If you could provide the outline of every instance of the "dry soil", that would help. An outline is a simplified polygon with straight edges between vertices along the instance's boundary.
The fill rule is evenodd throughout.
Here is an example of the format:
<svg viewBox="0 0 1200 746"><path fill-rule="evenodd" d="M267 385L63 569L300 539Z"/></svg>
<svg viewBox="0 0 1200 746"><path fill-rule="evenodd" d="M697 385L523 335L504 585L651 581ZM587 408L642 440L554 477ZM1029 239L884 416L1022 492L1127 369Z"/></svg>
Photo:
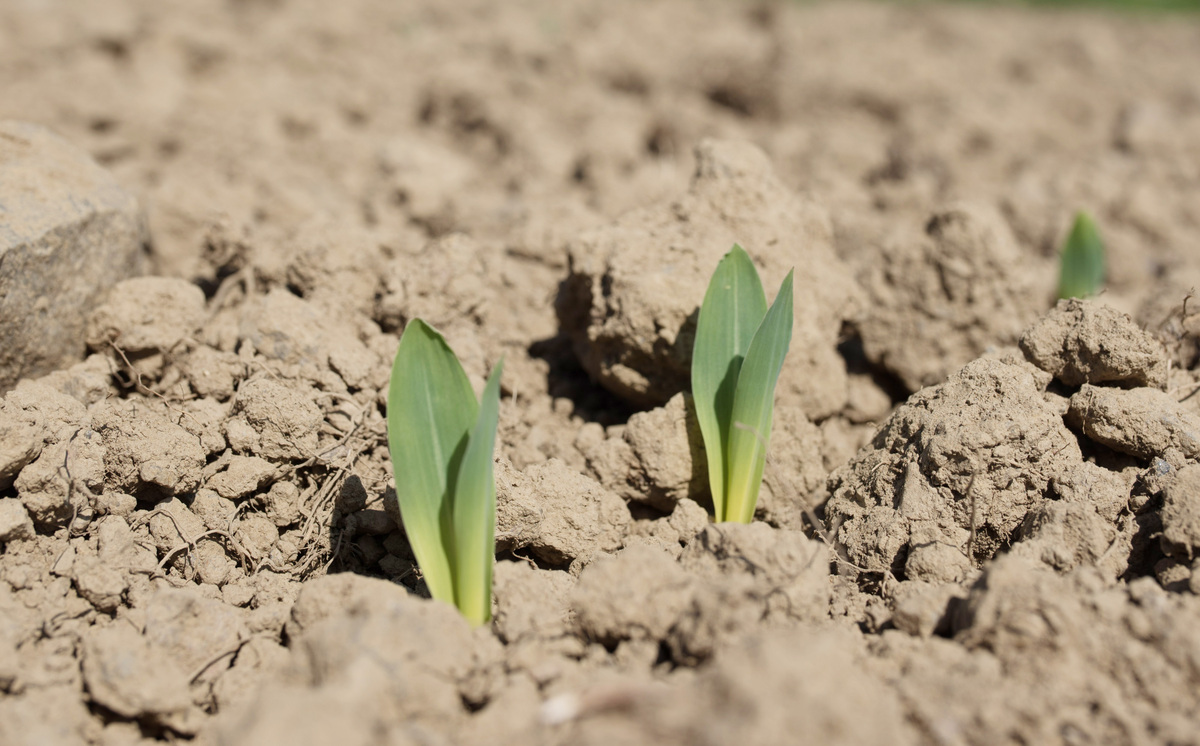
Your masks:
<svg viewBox="0 0 1200 746"><path fill-rule="evenodd" d="M1200 274L1200 28L1198 19L943 5L747 3L722 0L456 2L373 0L21 0L0 4L0 118L41 123L87 151L142 201L150 234L149 275L122 282L82 317L88 357L7 391L0 412L0 744L64 744L769 744L1200 743L1200 302L1184 301ZM397 516L383 421L388 369L405 322L419 315L443 331L477 385L502 354L506 361L497 462L498 550L493 624L473 631L452 608L428 600ZM712 525L687 376L697 307L716 261L737 240L754 256L770 293L796 267L795 336L777 394L777 420L756 523ZM1094 213L1108 244L1108 287L1098 300L1054 303L1056 250L1078 208Z"/></svg>

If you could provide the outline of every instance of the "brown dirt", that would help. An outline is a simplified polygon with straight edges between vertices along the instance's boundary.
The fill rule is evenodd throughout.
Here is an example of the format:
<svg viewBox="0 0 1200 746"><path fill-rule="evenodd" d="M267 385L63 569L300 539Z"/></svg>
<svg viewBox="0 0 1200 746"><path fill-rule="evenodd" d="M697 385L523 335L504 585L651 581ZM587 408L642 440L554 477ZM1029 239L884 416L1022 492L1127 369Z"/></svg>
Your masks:
<svg viewBox="0 0 1200 746"><path fill-rule="evenodd" d="M0 744L355 744L1200 743L1200 305L1184 296L1200 274L1200 23L1194 20L951 6L745 4L714 0L501 3L103 0L85 5L0 4L0 118L42 123L91 153L147 210L154 276L126 280L77 320L90 356L47 377L22 380L0 401ZM443 330L475 383L506 355L497 474L499 552L493 625L474 631L449 607L427 600L396 510L382 410L390 364L402 326L418 314ZM686 379L696 310L713 265L736 239L755 257L770 291L796 266L796 337L780 384L774 438L756 524L713 525ZM1099 301L1053 304L1055 248L1080 207L1096 214L1109 247L1109 288Z"/></svg>

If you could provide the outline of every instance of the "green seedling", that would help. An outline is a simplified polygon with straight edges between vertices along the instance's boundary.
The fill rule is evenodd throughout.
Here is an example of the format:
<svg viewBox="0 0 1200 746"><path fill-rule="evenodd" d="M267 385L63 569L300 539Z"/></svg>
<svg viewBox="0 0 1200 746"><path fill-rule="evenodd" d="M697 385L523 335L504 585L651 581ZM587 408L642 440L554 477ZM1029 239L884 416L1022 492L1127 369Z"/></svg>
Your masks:
<svg viewBox="0 0 1200 746"><path fill-rule="evenodd" d="M493 453L499 406L499 386L503 360L494 367L478 402L462 366L442 335L418 318L406 325L394 362L388 396L388 440L395 476L397 497L406 534L432 597L454 604L474 626L488 622L491 616L491 595L494 559L496 503L493 470Z"/></svg>
<svg viewBox="0 0 1200 746"><path fill-rule="evenodd" d="M699 313L692 362L692 388L696 412L705 447L716 521L751 522L761 483L771 428L775 386L791 340L793 317L793 272L789 272L769 310L759 275L745 249L735 244L719 263L710 282Z"/></svg>
<svg viewBox="0 0 1200 746"><path fill-rule="evenodd" d="M1094 296L1101 290L1105 276L1105 249L1095 224L1088 214L1082 211L1077 213L1073 227L1062 249L1060 259L1060 278L1058 297L1062 299L1075 297L1082 298Z"/></svg>

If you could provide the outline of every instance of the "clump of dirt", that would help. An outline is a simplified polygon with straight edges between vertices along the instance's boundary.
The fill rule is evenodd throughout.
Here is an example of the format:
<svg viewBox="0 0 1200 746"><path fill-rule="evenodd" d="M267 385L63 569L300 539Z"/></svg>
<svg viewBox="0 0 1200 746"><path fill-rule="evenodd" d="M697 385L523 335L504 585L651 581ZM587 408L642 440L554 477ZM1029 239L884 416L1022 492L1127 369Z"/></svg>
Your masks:
<svg viewBox="0 0 1200 746"><path fill-rule="evenodd" d="M42 378L23 377L0 400L0 742L17 744L568 743L822 743L1187 742L1200 726L1196 593L1200 593L1200 328L1188 288L1200 275L1196 257L1197 45L1189 22L962 6L541 2L470 7L370 0L179 6L110 0L88 10L0 4L0 114L43 122L92 155L54 162L138 192L150 227L152 276L122 280L72 319L78 354ZM443 331L476 386L505 357L496 467L498 514L493 622L474 630L449 606L429 600L396 504L385 426L389 368L405 324L420 315ZM795 339L781 379L766 473L755 524L714 524L687 376L696 313L713 267L736 240L751 252L769 294L796 268ZM1098 300L1051 302L1056 248L1077 208L1095 214L1109 247L1109 287ZM59 252L88 231L76 220L38 239Z"/></svg>
<svg viewBox="0 0 1200 746"><path fill-rule="evenodd" d="M632 521L629 508L621 498L592 479L571 469L556 458L542 464L536 464L523 473L502 466L497 479L497 544L499 549L511 551L526 550L542 562L555 567L572 566L577 572L594 554L614 551L620 547ZM400 524L398 506L393 515Z"/></svg>
<svg viewBox="0 0 1200 746"><path fill-rule="evenodd" d="M586 234L568 247L569 273L558 296L558 317L585 369L599 382L640 407L660 405L688 385L697 304L720 257L739 241L764 262L761 272L765 288L777 288L789 269L799 266L794 295L794 358L779 382L781 401L801 405L809 416L823 419L844 407L847 398L845 365L834 350L843 322L855 314L859 294L846 269L832 251L831 227L823 210L791 193L775 176L764 153L744 143L705 141L696 150L696 169L689 192L678 201L630 213L611 226Z"/></svg>
<svg viewBox="0 0 1200 746"><path fill-rule="evenodd" d="M1058 411L1043 395L1049 376L1012 355L975 360L940 385L916 393L889 418L870 446L830 478L831 497L824 510L851 562L869 572L940 582L962 582L969 578L975 565L1011 545L1027 514L1046 500L1052 479L1083 463L1079 445Z"/></svg>
<svg viewBox="0 0 1200 746"><path fill-rule="evenodd" d="M884 633L874 649L891 673L918 726L934 738L955 737L974 743L1001 735L1006 739L1034 741L1060 739L1064 733L1096 741L1139 739L1157 742L1188 738L1198 710L1195 697L1183 688L1192 676L1180 664L1198 642L1194 626L1180 622L1195 611L1196 597L1166 593L1151 577L1116 586L1088 567L1062 576L1015 556L1005 556L989 566L952 619L953 642L936 638L926 643ZM1159 684L1146 688L1144 675Z"/></svg>
<svg viewBox="0 0 1200 746"><path fill-rule="evenodd" d="M993 207L965 204L943 208L929 217L919 238L894 239L861 260L865 267L860 280L869 294L866 312L857 324L866 358L898 378L910 392L943 381L951 372L994 346L1015 343L1024 327L1033 320L1047 290L1036 278L1049 276L1053 265L1032 266L1013 239L1009 227Z"/></svg>
<svg viewBox="0 0 1200 746"><path fill-rule="evenodd" d="M1068 387L1079 387L1083 384L1112 384L1134 387L1163 388L1167 382L1168 359L1167 351L1161 341L1136 325L1130 317L1109 306L1089 303L1075 299L1060 300L1055 308L1025 332L1020 339L1021 349L1029 360Z"/></svg>
<svg viewBox="0 0 1200 746"><path fill-rule="evenodd" d="M1146 504L1144 478L1160 467L1177 469L1195 458L1194 439L1199 423L1165 392L1147 385L1164 383L1166 354L1163 345L1135 326L1129 317L1089 301L1065 301L1020 337L1028 362L1013 350L969 363L945 382L916 393L889 418L870 445L830 478L831 497L824 509L851 568L900 580L962 583L974 577L976 567L1004 550L1038 559L1061 571L1091 565L1114 578L1130 571L1136 513Z"/></svg>

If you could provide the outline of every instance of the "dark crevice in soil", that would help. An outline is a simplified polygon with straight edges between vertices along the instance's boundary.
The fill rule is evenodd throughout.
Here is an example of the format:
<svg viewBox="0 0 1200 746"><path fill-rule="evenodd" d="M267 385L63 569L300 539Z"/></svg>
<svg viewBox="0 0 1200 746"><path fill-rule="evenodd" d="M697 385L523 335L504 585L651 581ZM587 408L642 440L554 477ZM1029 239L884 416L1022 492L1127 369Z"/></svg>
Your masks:
<svg viewBox="0 0 1200 746"><path fill-rule="evenodd" d="M710 102L741 116L748 117L753 116L753 104L749 97L742 92L730 86L716 86L708 91L706 95Z"/></svg>
<svg viewBox="0 0 1200 746"><path fill-rule="evenodd" d="M663 673L668 673L679 666L673 655L669 644L664 640L659 642L657 656L651 667Z"/></svg>
<svg viewBox="0 0 1200 746"><path fill-rule="evenodd" d="M1131 466L1145 466L1144 462L1134 457L1113 450L1102 444L1098 443L1079 431L1078 424L1069 417L1064 415L1064 423L1068 429L1074 436L1079 447L1084 461L1088 461L1111 471L1121 471Z"/></svg>
<svg viewBox="0 0 1200 746"><path fill-rule="evenodd" d="M893 407L906 401L909 397L910 393L898 377L880 366L874 365L867 359L858 330L851 323L844 323L839 337L840 341L836 349L845 362L847 372L853 375L869 375L873 383L885 392L891 400Z"/></svg>
<svg viewBox="0 0 1200 746"><path fill-rule="evenodd" d="M889 581L888 573L857 571L851 567L850 572L855 573L854 580L861 592L870 596L883 596L885 587ZM891 576L896 580L904 580L905 578L902 572L897 573L894 567ZM907 551L902 553L907 557Z"/></svg>
<svg viewBox="0 0 1200 746"><path fill-rule="evenodd" d="M638 520L653 521L667 517L669 513L657 509L651 506L638 502L627 502L628 508L633 519Z"/></svg>
<svg viewBox="0 0 1200 746"><path fill-rule="evenodd" d="M1121 576L1121 580L1128 582L1141 577L1155 575L1155 566L1166 557L1159 540L1163 528L1161 512L1162 502L1161 495L1156 494L1148 497L1132 518L1133 526L1133 534L1130 540L1128 567Z"/></svg>
<svg viewBox="0 0 1200 746"><path fill-rule="evenodd" d="M548 392L552 397L569 399L574 405L572 413L587 422L595 422L605 426L624 424L638 410L591 380L574 355L570 341L563 333L551 338L536 341L527 349L531 356L549 363Z"/></svg>
<svg viewBox="0 0 1200 746"><path fill-rule="evenodd" d="M84 705L91 714L106 724L119 723L133 723L138 727L141 737L145 739L163 741L169 743L184 743L191 742L190 738L180 736L167 727L119 715L107 708L92 701L84 701Z"/></svg>
<svg viewBox="0 0 1200 746"><path fill-rule="evenodd" d="M570 563L556 564L551 563L531 553L519 553L523 550L517 549L511 549L507 550L499 550L496 555L497 562L502 561L524 562L539 570L552 571L565 571L568 567Z"/></svg>

